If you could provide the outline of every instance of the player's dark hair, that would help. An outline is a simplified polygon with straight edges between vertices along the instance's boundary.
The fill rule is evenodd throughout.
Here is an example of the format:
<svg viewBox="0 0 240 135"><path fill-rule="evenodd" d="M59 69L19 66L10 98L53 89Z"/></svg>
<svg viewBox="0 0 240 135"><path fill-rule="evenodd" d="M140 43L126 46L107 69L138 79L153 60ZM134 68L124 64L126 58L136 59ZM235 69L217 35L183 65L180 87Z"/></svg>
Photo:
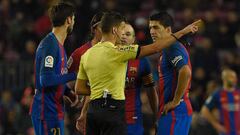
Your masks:
<svg viewBox="0 0 240 135"><path fill-rule="evenodd" d="M75 9L73 5L69 3L65 3L61 2L56 5L52 6L49 10L49 16L51 20L53 27L56 27L64 25L65 21L66 21L67 17L72 17L74 15L75 11Z"/></svg>
<svg viewBox="0 0 240 135"><path fill-rule="evenodd" d="M156 13L150 16L149 20L152 21L160 21L158 22L166 28L167 27L173 27L174 24L172 16L165 11L161 11L161 12Z"/></svg>
<svg viewBox="0 0 240 135"><path fill-rule="evenodd" d="M102 16L104 15L104 12L99 12L95 14L92 19L90 23L90 32L87 39L90 40L92 40L94 37L94 33L95 35L94 30L97 26L100 26Z"/></svg>
<svg viewBox="0 0 240 135"><path fill-rule="evenodd" d="M91 30L92 29L94 29L99 23L100 25L101 20L102 16L103 18L104 12L99 12L95 14L92 19L90 23Z"/></svg>
<svg viewBox="0 0 240 135"><path fill-rule="evenodd" d="M113 27L119 26L121 23L122 22L126 22L126 18L119 13L117 12L108 12L104 14L101 20L101 29L103 33L110 33Z"/></svg>

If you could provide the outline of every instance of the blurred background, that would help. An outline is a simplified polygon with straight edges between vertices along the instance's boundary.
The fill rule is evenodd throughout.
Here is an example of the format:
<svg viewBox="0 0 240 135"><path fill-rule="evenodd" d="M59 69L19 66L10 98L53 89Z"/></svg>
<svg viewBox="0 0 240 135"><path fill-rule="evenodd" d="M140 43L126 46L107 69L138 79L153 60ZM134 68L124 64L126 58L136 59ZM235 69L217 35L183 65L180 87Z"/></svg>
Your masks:
<svg viewBox="0 0 240 135"><path fill-rule="evenodd" d="M76 5L77 11L75 24L73 34L65 41L65 46L68 56L77 48L88 40L89 34L89 24L93 15L99 11L115 10L120 12L126 16L135 29L138 43L142 45L152 42L149 32L148 25L148 18L152 13L163 10L168 11L174 18L176 31L200 17L205 23L203 29L196 35L192 38L192 45L189 50L193 68L192 85L190 93L194 114L190 133L191 135L206 134L213 135L217 133L209 125L199 114L200 109L208 95L212 93L215 89L221 86L220 72L222 68L229 67L235 70L239 76L240 70L240 21L239 17L240 11L240 0L74 0L68 0ZM40 41L51 29L51 24L47 12L49 6L58 2L57 0L0 0L0 135L33 135L33 131L30 117L28 112L34 90L33 83L33 63L36 49ZM78 116L79 109L72 109L67 107L67 113L65 119L65 135L72 135L78 134L75 128L75 121ZM144 120L146 135L153 131L152 126L151 114L146 97L142 92ZM153 68L156 81L157 79L157 70ZM152 61L158 57L150 56ZM153 61L153 67L155 66Z"/></svg>

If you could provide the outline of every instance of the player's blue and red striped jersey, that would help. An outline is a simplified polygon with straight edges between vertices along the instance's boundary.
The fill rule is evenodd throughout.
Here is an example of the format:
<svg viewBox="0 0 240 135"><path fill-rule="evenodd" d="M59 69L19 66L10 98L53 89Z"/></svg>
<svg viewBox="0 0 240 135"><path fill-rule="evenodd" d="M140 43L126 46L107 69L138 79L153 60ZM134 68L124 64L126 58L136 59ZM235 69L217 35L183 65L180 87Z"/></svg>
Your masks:
<svg viewBox="0 0 240 135"><path fill-rule="evenodd" d="M240 135L240 90L229 91L222 89L220 89L213 93L206 101L205 105L211 110L215 108L216 108L219 110L220 114L220 123L226 128L227 132L227 134L225 135Z"/></svg>
<svg viewBox="0 0 240 135"><path fill-rule="evenodd" d="M81 60L81 56L90 48L92 47L90 40L89 42L85 43L85 44L78 48L73 52L69 58L67 65L68 63L68 71L71 72L78 72L80 60Z"/></svg>
<svg viewBox="0 0 240 135"><path fill-rule="evenodd" d="M30 114L35 117L46 120L62 120L64 117L64 103L63 99L64 89L64 84L68 81L74 79L72 78L67 78L70 76L66 76L64 75L69 75L67 70L67 59L63 45L60 44L57 39L53 33L49 33L40 43L38 47L36 52L35 63L35 94L33 100L32 106L30 109ZM60 79L51 79L47 80L47 76L55 76ZM48 85L51 84L53 85Z"/></svg>
<svg viewBox="0 0 240 135"><path fill-rule="evenodd" d="M191 64L188 52L184 46L178 42L177 42L171 46L170 47L163 50L159 59L158 67L159 79L159 93L158 91L159 99L159 112L158 117L160 117L163 110L164 105L173 100L177 85L178 79L178 72L184 65L188 65L191 69ZM185 92L183 97L182 98L180 103L174 110L175 115L180 114L185 114L190 115L192 114L192 110L191 103L190 103L188 95L190 87L190 81Z"/></svg>
<svg viewBox="0 0 240 135"><path fill-rule="evenodd" d="M134 124L136 121L141 122L142 120L141 106L140 91L142 86L148 87L150 86L154 86L154 84L153 77L151 72L149 63L147 59L145 58L141 58L143 59L130 60L128 63L128 65L126 79L125 93L126 101L125 107L126 115L125 113L127 124Z"/></svg>

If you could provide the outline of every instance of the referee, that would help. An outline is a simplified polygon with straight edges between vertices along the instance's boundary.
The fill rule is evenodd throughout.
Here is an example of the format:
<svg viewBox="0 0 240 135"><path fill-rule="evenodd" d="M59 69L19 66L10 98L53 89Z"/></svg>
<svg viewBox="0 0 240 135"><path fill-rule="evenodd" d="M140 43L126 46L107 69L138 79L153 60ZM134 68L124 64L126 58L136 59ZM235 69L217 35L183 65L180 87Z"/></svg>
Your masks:
<svg viewBox="0 0 240 135"><path fill-rule="evenodd" d="M97 44L88 50L81 58L78 75L75 87L76 94L86 95L90 95L91 100L89 106L87 116L87 135L126 135L125 110L125 102L124 89L127 66L127 60L133 59L156 53L169 46L176 41L176 38L179 38L186 34L192 32L196 32L198 29L197 25L199 21L193 23L189 25L182 30L161 40L149 45L141 47L137 45L119 46L115 46L116 41L119 40L119 36L125 26L126 19L120 14L115 12L109 12L104 14L101 20L102 40ZM89 81L91 87L88 87L87 83Z"/></svg>

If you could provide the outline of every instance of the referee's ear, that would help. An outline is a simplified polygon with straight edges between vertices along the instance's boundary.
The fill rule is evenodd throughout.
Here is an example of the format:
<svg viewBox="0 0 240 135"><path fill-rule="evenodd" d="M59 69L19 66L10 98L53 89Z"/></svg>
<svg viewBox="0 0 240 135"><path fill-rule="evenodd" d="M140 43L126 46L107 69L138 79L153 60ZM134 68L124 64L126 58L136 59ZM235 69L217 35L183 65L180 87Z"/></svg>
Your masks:
<svg viewBox="0 0 240 135"><path fill-rule="evenodd" d="M112 33L113 35L117 35L117 28L115 27L112 28Z"/></svg>

